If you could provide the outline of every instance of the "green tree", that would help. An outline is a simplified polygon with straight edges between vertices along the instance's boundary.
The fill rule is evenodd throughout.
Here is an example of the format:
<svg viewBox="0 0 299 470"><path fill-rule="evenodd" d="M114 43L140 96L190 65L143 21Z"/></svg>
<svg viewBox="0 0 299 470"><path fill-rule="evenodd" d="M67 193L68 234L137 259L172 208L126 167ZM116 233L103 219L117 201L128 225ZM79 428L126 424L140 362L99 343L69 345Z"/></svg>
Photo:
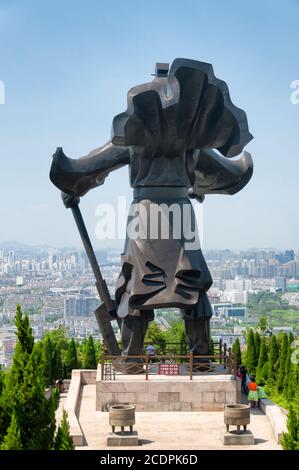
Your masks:
<svg viewBox="0 0 299 470"><path fill-rule="evenodd" d="M256 356L255 349L254 334L252 329L249 329L247 336L247 347L246 356L247 368L250 374L250 375L254 375L256 371Z"/></svg>
<svg viewBox="0 0 299 470"><path fill-rule="evenodd" d="M68 343L68 345L64 361L66 372L68 377L70 377L73 369L78 369L78 361L76 344L74 339L72 338Z"/></svg>
<svg viewBox="0 0 299 470"><path fill-rule="evenodd" d="M287 398L290 400L294 400L299 406L299 365L291 361L293 350L292 343L290 343L290 356L291 366L288 383L287 394Z"/></svg>
<svg viewBox="0 0 299 470"><path fill-rule="evenodd" d="M211 355L215 355L215 347L214 342L212 337L210 335L209 340L209 354Z"/></svg>
<svg viewBox="0 0 299 470"><path fill-rule="evenodd" d="M239 338L236 338L233 344L232 348L232 352L235 353L236 358L238 366L242 364L242 356L241 351Z"/></svg>
<svg viewBox="0 0 299 470"><path fill-rule="evenodd" d="M52 385L54 377L53 376L53 345L51 340L49 336L47 336L42 342L43 346L43 350L45 366L45 375L46 385Z"/></svg>
<svg viewBox="0 0 299 470"><path fill-rule="evenodd" d="M30 326L28 314L23 316L21 309L21 306L18 304L16 308L15 323L17 329L16 333L18 340L19 349L24 353L30 355L33 349L34 343L34 338L32 334L32 330Z"/></svg>
<svg viewBox="0 0 299 470"><path fill-rule="evenodd" d="M260 351L261 339L259 332L256 331L254 334L254 338L255 352L255 368L257 368L258 364L259 355Z"/></svg>
<svg viewBox="0 0 299 470"><path fill-rule="evenodd" d="M0 396L1 396L4 386L5 374L3 370L2 372L2 368L0 364Z"/></svg>
<svg viewBox="0 0 299 470"><path fill-rule="evenodd" d="M24 371L23 380L18 391L13 397L10 389L8 392L13 407L17 414L20 428L22 446L24 450L51 450L53 446L55 427L55 410L57 407L57 396L52 396L49 400L45 396L45 380L44 376L45 366L43 351L43 346L40 342L35 344L34 348Z"/></svg>
<svg viewBox="0 0 299 470"><path fill-rule="evenodd" d="M265 374L265 366L268 362L268 358L267 347L266 342L264 337L261 337L260 354L259 352L258 364L256 374L256 382L259 383L261 379L266 379L266 377L262 374Z"/></svg>
<svg viewBox="0 0 299 470"><path fill-rule="evenodd" d="M32 450L37 449L44 450L48 450L52 449L55 429L55 410L57 407L57 398L54 394L48 401L45 395L45 388L46 384L45 375L45 357L43 343L39 342L33 345L31 330L27 316L23 317L21 310L17 309L16 319L17 331L17 342L11 369L7 373L5 381L4 388L1 398L1 406L6 406L6 412L5 423L1 422L1 441L6 442L12 432L10 427L16 426L15 421L12 421L13 413L17 419L17 424L19 428L21 445L23 450Z"/></svg>
<svg viewBox="0 0 299 470"><path fill-rule="evenodd" d="M65 369L63 361L66 354L69 341L67 338L66 333L64 327L59 327L57 329L47 333L43 339L44 342L48 337L52 344L52 382L57 379L65 376L64 371Z"/></svg>
<svg viewBox="0 0 299 470"><path fill-rule="evenodd" d="M67 417L67 413L66 410L63 410L63 415L62 420L59 426L56 434L54 446L54 450L73 450L75 449L74 444L69 432L69 425Z"/></svg>
<svg viewBox="0 0 299 470"><path fill-rule="evenodd" d="M298 417L295 411L293 406L291 405L288 413L287 428L288 432L283 434L283 436L281 444L284 450L296 450L296 448L298 444L298 436L299 426Z"/></svg>
<svg viewBox="0 0 299 470"><path fill-rule="evenodd" d="M64 374L63 373L62 353L61 349L61 345L59 342L54 345L53 349L52 362L52 375L54 380L59 379L57 378L62 378Z"/></svg>
<svg viewBox="0 0 299 470"><path fill-rule="evenodd" d="M11 418L13 410L13 402L17 399L24 377L24 373L33 349L34 339L27 315L23 315L20 305L17 305L15 319L17 341L15 351L13 356L12 365L5 377L3 392L0 398L0 442L4 439L11 422Z"/></svg>
<svg viewBox="0 0 299 470"><path fill-rule="evenodd" d="M283 391L283 387L285 375L286 362L287 358L288 350L288 335L285 333L283 333L281 349L280 348L279 358L276 387L278 392L282 392Z"/></svg>
<svg viewBox="0 0 299 470"><path fill-rule="evenodd" d="M278 346L276 339L276 336L273 334L271 337L270 347L269 354L269 363L268 378L271 384L272 383L273 383L276 378L277 374L277 364L279 355L279 351Z"/></svg>
<svg viewBox="0 0 299 470"><path fill-rule="evenodd" d="M95 350L94 343L92 336L89 336L84 349L83 364L84 369L96 369L97 367L97 362Z"/></svg>
<svg viewBox="0 0 299 470"><path fill-rule="evenodd" d="M267 332L268 325L268 321L266 316L261 316L259 320L259 329L261 330L262 334L265 334L266 330Z"/></svg>
<svg viewBox="0 0 299 470"><path fill-rule="evenodd" d="M158 355L159 354L164 354L166 346L166 341L165 334L155 321L151 321L149 325L146 335L145 340L145 344L147 344L151 343L156 347Z"/></svg>
<svg viewBox="0 0 299 470"><path fill-rule="evenodd" d="M184 325L181 321L176 321L171 323L171 327L164 332L158 327L160 329L156 333L158 334L159 344L157 345L159 353L161 348L163 353L180 355L181 354L188 354L188 345L186 341ZM152 339L152 342L155 342L154 337L155 331L151 331L156 329L156 326L150 324L151 329L149 335Z"/></svg>
<svg viewBox="0 0 299 470"><path fill-rule="evenodd" d="M22 450L22 446L20 429L17 418L15 412L12 412L11 422L3 441L0 447L0 450Z"/></svg>
<svg viewBox="0 0 299 470"><path fill-rule="evenodd" d="M282 386L283 395L289 400L293 397L288 394L291 390L290 385L290 380L292 379L292 375L291 373L292 369L292 365L291 360L292 350L290 341L288 341L287 354L285 364L285 368L283 380L283 388Z"/></svg>

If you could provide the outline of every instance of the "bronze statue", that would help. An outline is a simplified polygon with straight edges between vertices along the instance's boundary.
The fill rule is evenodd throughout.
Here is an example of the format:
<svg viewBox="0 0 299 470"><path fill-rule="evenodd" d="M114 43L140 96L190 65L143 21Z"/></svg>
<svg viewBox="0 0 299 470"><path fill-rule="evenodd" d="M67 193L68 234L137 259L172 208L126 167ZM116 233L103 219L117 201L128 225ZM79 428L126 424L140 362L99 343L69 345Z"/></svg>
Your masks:
<svg viewBox="0 0 299 470"><path fill-rule="evenodd" d="M216 78L211 64L185 59L175 59L170 69L167 64L157 64L155 78L150 82L132 88L128 93L126 111L116 116L113 120L111 140L86 156L75 160L67 158L59 147L54 155L50 175L51 181L63 192L62 196L66 207L71 207L95 273L99 292L104 304L96 313L108 350L113 354L119 353L107 319L117 318L121 329L124 356L142 355L144 338L149 321L154 320L154 309L164 307L179 307L182 312L190 348L194 355L204 355L209 353L209 322L213 312L206 293L212 284L212 279L199 246L194 248L183 232L187 220L190 226L197 227L190 197L202 202L207 194L234 194L242 189L252 177L253 165L250 154L246 152L238 159L230 159L240 154L251 139L245 112L232 104L226 83ZM171 212L174 206L183 212L185 207L190 210L186 220L180 215L179 226L182 236L151 237L151 220L145 229L146 236L141 238L132 237L128 232L122 259L122 266L115 292L115 300L110 299L107 288L100 274L78 206L79 199L91 189L103 184L108 173L129 164L131 185L134 189L133 206L143 207L148 217L153 209L163 214ZM128 226L133 218L131 211L128 220ZM138 225L145 224L139 215ZM193 241L198 237L195 227ZM169 222L172 228L178 220Z"/></svg>

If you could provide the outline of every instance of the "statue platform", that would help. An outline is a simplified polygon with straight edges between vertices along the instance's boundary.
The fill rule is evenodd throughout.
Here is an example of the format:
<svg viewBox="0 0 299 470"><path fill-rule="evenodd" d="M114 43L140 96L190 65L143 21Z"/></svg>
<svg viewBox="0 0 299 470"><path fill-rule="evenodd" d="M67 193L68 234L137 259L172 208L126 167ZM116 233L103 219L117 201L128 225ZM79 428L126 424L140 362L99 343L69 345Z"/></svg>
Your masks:
<svg viewBox="0 0 299 470"><path fill-rule="evenodd" d="M223 409L212 408L211 410L169 412L165 411L152 413L139 411L136 415L136 426L139 442L136 446L125 444L121 449L137 450L141 447L147 450L193 450L221 449L256 450L260 449L269 450L281 450L273 432L271 420L259 409L251 410L251 417L250 428L255 438L254 445L224 444L222 438L225 427L224 422ZM98 404L97 389L97 374L100 378L101 370L72 370L72 377L68 391L60 396L59 408L56 413L57 424L61 422L63 409L67 409L70 426L70 432L77 450L117 449L113 444L107 447L107 437L111 430L108 412L96 411L96 401ZM220 387L221 381L227 381L232 386L235 381L230 379L230 374L219 374L219 379L214 373L213 377L199 376L191 382L203 384L205 379L209 378ZM168 380L175 386L175 381L188 384L188 377L161 377L160 385L166 384ZM130 377L123 377L123 382L132 383L143 383L145 377ZM149 377L149 388L157 377ZM228 399L232 401L232 394ZM119 382L118 377L114 384ZM131 391L127 393L139 393ZM228 391L224 393L232 393ZM272 408L276 405L272 404Z"/></svg>
<svg viewBox="0 0 299 470"><path fill-rule="evenodd" d="M223 411L224 405L229 403L232 404L240 402L241 390L241 383L233 374L225 373L222 368L215 367L212 373L193 375L191 381L189 375L165 375L149 374L147 381L144 374L135 375L131 374L113 374L108 381L101 372L101 366L99 366L97 371L96 382L96 411L108 411L112 404L136 404L136 411L186 411ZM154 365L150 367L158 367Z"/></svg>

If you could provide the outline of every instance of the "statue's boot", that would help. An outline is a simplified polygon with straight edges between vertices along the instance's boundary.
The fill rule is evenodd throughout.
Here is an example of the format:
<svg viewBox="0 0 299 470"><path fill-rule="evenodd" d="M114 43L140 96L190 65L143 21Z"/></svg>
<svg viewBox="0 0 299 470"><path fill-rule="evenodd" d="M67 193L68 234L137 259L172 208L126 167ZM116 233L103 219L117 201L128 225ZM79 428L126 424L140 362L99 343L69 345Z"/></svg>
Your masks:
<svg viewBox="0 0 299 470"><path fill-rule="evenodd" d="M144 372L143 365L143 359L129 356L144 356L144 340L149 322L154 320L154 310L149 310L147 311L140 311L140 315L137 316L133 315L128 315L122 319L121 333L122 343L122 355L126 364L126 368L125 369L127 374L135 374Z"/></svg>

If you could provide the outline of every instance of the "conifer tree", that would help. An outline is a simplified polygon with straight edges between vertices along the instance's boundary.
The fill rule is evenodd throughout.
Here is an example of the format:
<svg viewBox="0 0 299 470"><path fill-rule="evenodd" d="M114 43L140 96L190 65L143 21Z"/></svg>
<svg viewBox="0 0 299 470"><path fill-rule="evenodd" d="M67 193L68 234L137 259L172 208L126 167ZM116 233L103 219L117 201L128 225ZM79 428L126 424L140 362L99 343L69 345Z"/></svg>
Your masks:
<svg viewBox="0 0 299 470"><path fill-rule="evenodd" d="M255 349L254 334L252 329L249 329L247 336L247 349L246 354L247 368L250 374L250 375L254 375L256 371L256 360Z"/></svg>
<svg viewBox="0 0 299 470"><path fill-rule="evenodd" d="M46 384L45 375L45 362L44 347L41 341L37 343L33 346L34 343L27 315L24 318L21 311L18 307L16 316L17 334L18 339L16 347L11 369L7 372L4 389L1 398L1 402L6 406L5 410L7 414L1 425L1 441L7 442L12 432L11 428L18 426L20 434L20 441L23 450L49 450L53 448L54 435L55 429L55 410L57 406L57 397L53 396L48 400L45 396L45 388ZM17 419L17 425L12 419L13 413Z"/></svg>
<svg viewBox="0 0 299 470"><path fill-rule="evenodd" d="M84 351L83 361L84 369L96 369L97 367L97 363L95 351L94 342L92 336L89 336L85 346Z"/></svg>
<svg viewBox="0 0 299 470"><path fill-rule="evenodd" d="M286 363L288 351L288 335L285 333L283 333L282 340L281 348L280 350L278 367L277 380L277 391L282 393L285 376L285 373Z"/></svg>
<svg viewBox="0 0 299 470"><path fill-rule="evenodd" d="M242 363L242 357L240 345L239 338L236 338L233 344L232 348L232 352L235 354L237 362L237 365L241 365Z"/></svg>
<svg viewBox="0 0 299 470"><path fill-rule="evenodd" d="M261 339L260 335L258 331L257 330L254 334L255 353L255 368L257 368L258 364L259 357L260 351Z"/></svg>
<svg viewBox="0 0 299 470"><path fill-rule="evenodd" d="M4 381L5 375L3 370L2 372L2 368L0 364L0 396L1 396L4 386Z"/></svg>
<svg viewBox="0 0 299 470"><path fill-rule="evenodd" d="M291 346L290 341L288 341L287 354L285 364L285 370L283 380L283 384L282 388L283 394L289 400L293 397L288 395L291 390L289 385L291 378L292 380L292 373L291 375L292 367L291 358L292 350Z"/></svg>
<svg viewBox="0 0 299 470"><path fill-rule="evenodd" d="M3 441L0 447L0 450L22 450L21 436L20 429L16 415L14 411L13 412L11 418L11 422Z"/></svg>
<svg viewBox="0 0 299 470"><path fill-rule="evenodd" d="M210 355L214 355L215 353L215 349L214 342L211 336L209 338L209 353Z"/></svg>
<svg viewBox="0 0 299 470"><path fill-rule="evenodd" d="M63 410L63 415L62 420L59 426L56 434L54 446L54 450L73 450L75 449L74 444L69 432L69 424L67 418L67 414L66 410Z"/></svg>
<svg viewBox="0 0 299 470"><path fill-rule="evenodd" d="M277 375L277 364L279 353L277 342L276 340L276 336L273 334L271 337L270 347L269 354L269 363L268 378L271 383L274 381Z"/></svg>
<svg viewBox="0 0 299 470"><path fill-rule="evenodd" d="M17 413L19 422L22 446L24 450L51 450L53 446L55 427L55 410L57 406L57 398L53 396L48 400L45 396L45 380L44 376L45 366L43 352L43 346L40 342L35 344L27 365L24 371L24 376L18 392L15 397L9 396Z"/></svg>
<svg viewBox="0 0 299 470"><path fill-rule="evenodd" d="M48 336L42 341L43 345L43 350L45 365L45 375L46 385L52 385L54 377L53 376L53 345L51 340L49 336Z"/></svg>
<svg viewBox="0 0 299 470"><path fill-rule="evenodd" d="M295 411L293 406L291 405L288 413L287 428L288 432L283 434L283 437L281 445L286 450L295 450L298 445L298 436L299 426L298 417Z"/></svg>
<svg viewBox="0 0 299 470"><path fill-rule="evenodd" d="M76 344L73 338L68 342L68 345L66 353L64 362L66 371L68 377L70 377L73 369L78 369L78 361Z"/></svg>
<svg viewBox="0 0 299 470"><path fill-rule="evenodd" d="M265 373L265 364L267 364L268 360L268 356L266 342L264 337L261 337L260 351L259 355L257 368L256 375L256 381L258 384L261 379L265 379L267 378L262 375Z"/></svg>
<svg viewBox="0 0 299 470"><path fill-rule="evenodd" d="M61 352L61 348L60 343L56 343L54 346L53 350L52 361L52 371L53 379L55 380L63 377L63 366Z"/></svg>
<svg viewBox="0 0 299 470"><path fill-rule="evenodd" d="M16 308L15 323L17 330L16 334L18 339L18 344L21 351L30 355L33 349L34 343L34 338L32 334L32 330L30 326L29 321L28 315L23 315L21 310L21 306L18 304Z"/></svg>
<svg viewBox="0 0 299 470"><path fill-rule="evenodd" d="M299 406L299 365L297 364L292 363L292 359L291 362L291 369L288 383L287 396L288 400L294 400ZM293 351L291 347L291 360Z"/></svg>
<svg viewBox="0 0 299 470"><path fill-rule="evenodd" d="M261 318L260 316L259 325L259 329L261 330L262 334L266 334L265 333L267 329L268 325L267 322L268 324L267 318L266 316L262 316Z"/></svg>
<svg viewBox="0 0 299 470"><path fill-rule="evenodd" d="M20 388L23 382L24 373L33 349L34 339L27 315L23 315L20 305L17 305L15 319L17 341L11 367L5 378L3 391L0 400L0 442L3 440L11 423L11 419L15 402L18 398L20 393Z"/></svg>
<svg viewBox="0 0 299 470"><path fill-rule="evenodd" d="M151 343L156 347L158 355L159 354L163 354L165 350L166 346L166 341L165 334L163 331L155 321L151 321L149 324L146 335L145 340L145 344L150 343Z"/></svg>

